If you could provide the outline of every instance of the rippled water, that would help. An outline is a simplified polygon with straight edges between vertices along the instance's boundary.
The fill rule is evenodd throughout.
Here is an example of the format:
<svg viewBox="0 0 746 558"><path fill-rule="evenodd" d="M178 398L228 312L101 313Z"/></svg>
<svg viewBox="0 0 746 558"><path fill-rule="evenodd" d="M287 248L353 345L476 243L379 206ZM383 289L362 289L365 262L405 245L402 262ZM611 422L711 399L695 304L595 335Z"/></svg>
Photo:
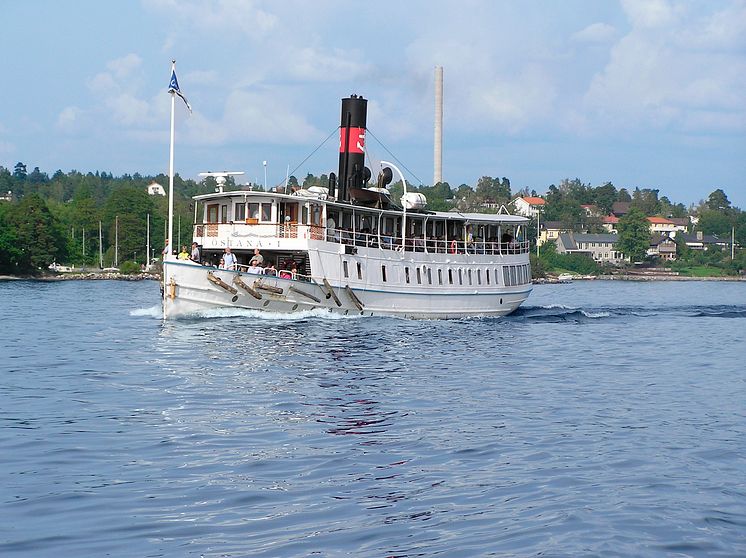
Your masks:
<svg viewBox="0 0 746 558"><path fill-rule="evenodd" d="M1 556L399 556L744 556L746 547L746 283L638 283L594 282L539 286L519 312L507 318L442 321L307 316L295 319L241 313L164 323L159 318L157 283L98 282L0 283L4 316L0 337L0 513Z"/></svg>

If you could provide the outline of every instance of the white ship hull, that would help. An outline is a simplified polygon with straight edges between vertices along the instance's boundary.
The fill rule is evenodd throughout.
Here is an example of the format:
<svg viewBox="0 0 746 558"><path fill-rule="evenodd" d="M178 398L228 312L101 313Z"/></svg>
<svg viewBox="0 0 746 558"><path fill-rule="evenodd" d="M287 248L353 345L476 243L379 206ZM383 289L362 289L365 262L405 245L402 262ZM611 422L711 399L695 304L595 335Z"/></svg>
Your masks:
<svg viewBox="0 0 746 558"><path fill-rule="evenodd" d="M502 316L513 312L529 295L531 288L527 253L497 258L482 255L403 253L387 250L362 248L355 256L344 255L343 246L317 241L330 251L308 249L312 275L292 279L227 270L176 260L164 262L164 318L170 318L202 314L208 310L220 308L235 308L277 313L320 311L343 315L392 316L420 319L460 318L478 316ZM521 284L508 286L502 283L511 275L502 271L504 265L520 268ZM382 265L387 268L387 280L383 283L380 273ZM348 277L344 277L346 259ZM449 273L454 284L448 284Z"/></svg>

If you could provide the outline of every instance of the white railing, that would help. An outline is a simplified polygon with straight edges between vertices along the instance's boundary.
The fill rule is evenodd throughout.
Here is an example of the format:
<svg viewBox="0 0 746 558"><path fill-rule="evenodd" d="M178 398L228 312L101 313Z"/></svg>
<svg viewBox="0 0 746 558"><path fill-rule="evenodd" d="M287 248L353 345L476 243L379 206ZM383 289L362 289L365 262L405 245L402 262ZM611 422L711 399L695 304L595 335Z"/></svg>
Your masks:
<svg viewBox="0 0 746 558"><path fill-rule="evenodd" d="M401 237L384 234L376 234L368 232L354 232L344 229L327 230L326 241L356 246L416 252L432 253L506 255L526 253L530 251L530 241L507 240L503 241L476 239L469 241L452 239L448 240L440 238L405 237L403 247Z"/></svg>
<svg viewBox="0 0 746 558"><path fill-rule="evenodd" d="M425 238L421 236L406 236L403 243L400 236L342 229L328 229L315 225L301 225L293 223L283 224L261 224L226 223L222 224L197 224L196 235L203 239L220 237L255 238L268 238L324 240L341 244L411 252L454 254L509 255L529 253L530 249L530 241L519 241L507 237L503 240L475 238L471 241L461 239Z"/></svg>

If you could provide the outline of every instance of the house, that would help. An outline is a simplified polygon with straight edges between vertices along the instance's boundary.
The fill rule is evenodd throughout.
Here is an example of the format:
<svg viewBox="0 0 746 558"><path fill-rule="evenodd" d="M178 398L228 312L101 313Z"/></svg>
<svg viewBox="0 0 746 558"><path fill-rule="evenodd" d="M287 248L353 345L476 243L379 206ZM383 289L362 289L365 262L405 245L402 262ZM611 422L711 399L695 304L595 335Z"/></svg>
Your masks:
<svg viewBox="0 0 746 558"><path fill-rule="evenodd" d="M673 231L675 235L676 228L675 224L669 219L657 216L649 217L646 218L650 224L650 230L651 234L656 234L660 236L662 233L667 235Z"/></svg>
<svg viewBox="0 0 746 558"><path fill-rule="evenodd" d="M147 186L147 191L149 195L153 196L158 195L162 196L166 196L166 192L162 186L156 182L153 182Z"/></svg>
<svg viewBox="0 0 746 558"><path fill-rule="evenodd" d="M612 204L612 214L617 217L621 217L625 215L629 212L631 206L631 202L623 202L617 201Z"/></svg>
<svg viewBox="0 0 746 558"><path fill-rule="evenodd" d="M729 240L720 239L715 235L704 235L701 230L693 234L686 234L680 233L679 238L683 239L687 247L693 250L700 250L705 251L715 246L722 247L728 247L730 244Z"/></svg>
<svg viewBox="0 0 746 558"><path fill-rule="evenodd" d="M566 227L561 221L546 221L540 223L540 232L538 242L539 246L540 246L547 242L556 241L560 233L565 232L569 232L573 229Z"/></svg>
<svg viewBox="0 0 746 558"><path fill-rule="evenodd" d="M673 222L676 232L682 232L686 233L688 231L689 223L690 222L688 217L679 218L669 217L669 221Z"/></svg>
<svg viewBox="0 0 746 558"><path fill-rule="evenodd" d="M12 201L13 199L12 191L8 190L10 191L7 191L7 194L0 194L0 201Z"/></svg>
<svg viewBox="0 0 746 558"><path fill-rule="evenodd" d="M673 238L668 235L652 234L647 254L649 256L657 257L665 261L675 260L676 258L677 245Z"/></svg>
<svg viewBox="0 0 746 558"><path fill-rule="evenodd" d="M568 233L560 233L557 242L557 253L561 254L568 253L577 253L586 255L592 258L595 262L618 264L630 260L614 248L618 238L616 234L591 234L567 232Z"/></svg>
<svg viewBox="0 0 746 558"><path fill-rule="evenodd" d="M516 214L522 215L531 218L535 218L541 209L546 203L544 199L540 197L528 196L515 198L511 204L515 206Z"/></svg>
<svg viewBox="0 0 746 558"><path fill-rule="evenodd" d="M612 214L602 218L602 227L606 230L611 234L617 234L618 230L617 231L617 226L619 221L618 217Z"/></svg>
<svg viewBox="0 0 746 558"><path fill-rule="evenodd" d="M600 216L600 211L598 207L594 204L583 204L579 207L585 212L585 217L596 217Z"/></svg>

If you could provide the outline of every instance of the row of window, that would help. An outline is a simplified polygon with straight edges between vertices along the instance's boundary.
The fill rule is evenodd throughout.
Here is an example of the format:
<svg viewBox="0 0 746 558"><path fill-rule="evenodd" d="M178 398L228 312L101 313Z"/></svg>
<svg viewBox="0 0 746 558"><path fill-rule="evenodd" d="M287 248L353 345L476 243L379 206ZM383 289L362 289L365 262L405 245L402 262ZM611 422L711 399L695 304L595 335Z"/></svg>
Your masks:
<svg viewBox="0 0 746 558"><path fill-rule="evenodd" d="M465 269L461 268L451 269L433 268L429 266L419 266L412 268L403 266L403 280L405 284L423 284L434 285L436 280L438 285L483 285L498 284L499 268L492 269L488 268ZM502 266L503 274L503 283L506 287L531 283L531 272L529 263L520 265L508 265ZM355 262L357 279L363 281L363 271L362 262ZM343 275L347 280L350 276L350 264L347 260L343 260ZM381 282L389 282L386 264L381 264Z"/></svg>

